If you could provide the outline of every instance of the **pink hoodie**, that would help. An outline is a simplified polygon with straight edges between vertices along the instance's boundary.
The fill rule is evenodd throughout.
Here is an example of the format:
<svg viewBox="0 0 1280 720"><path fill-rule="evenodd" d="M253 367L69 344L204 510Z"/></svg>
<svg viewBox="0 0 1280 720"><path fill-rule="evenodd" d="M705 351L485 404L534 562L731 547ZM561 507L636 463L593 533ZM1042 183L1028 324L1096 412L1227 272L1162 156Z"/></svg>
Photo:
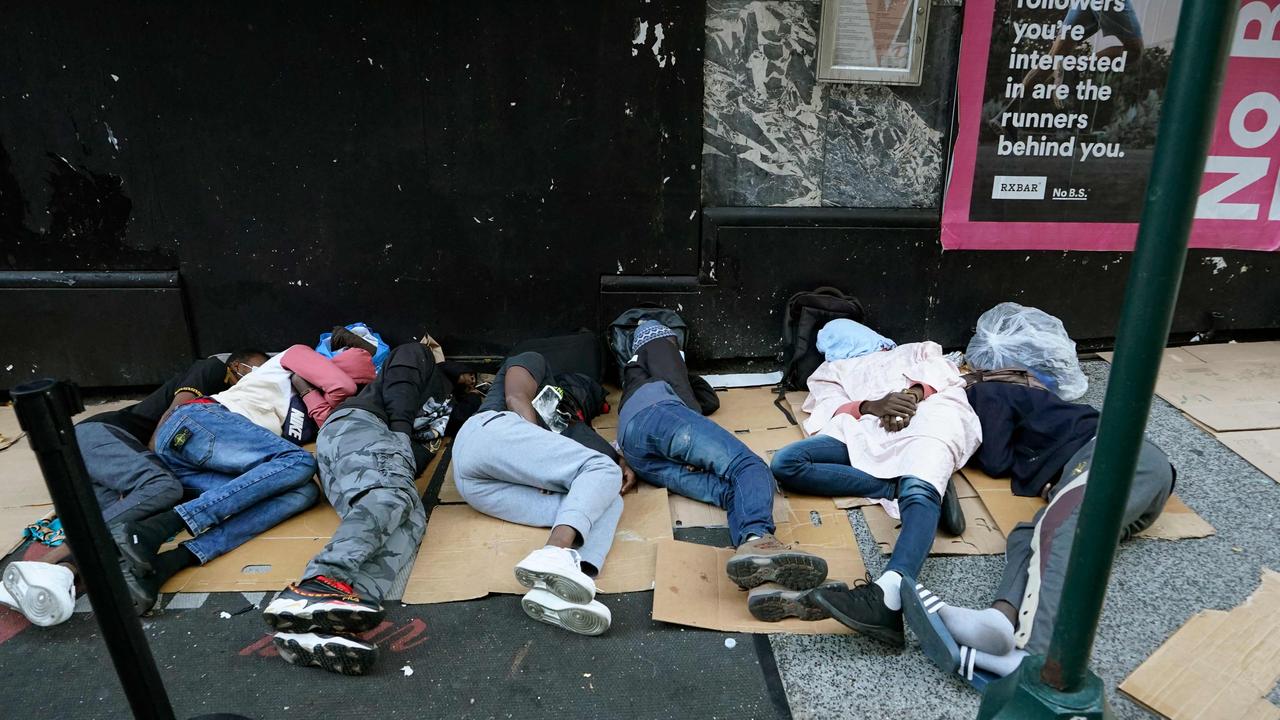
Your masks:
<svg viewBox="0 0 1280 720"><path fill-rule="evenodd" d="M302 398L308 409L308 415L321 427L332 412L344 401L356 393L357 385L369 384L377 375L370 353L362 349L349 348L340 352L331 360L304 345L299 344L288 348L282 355L281 364L284 368L298 375L315 387L316 391L309 393Z"/></svg>

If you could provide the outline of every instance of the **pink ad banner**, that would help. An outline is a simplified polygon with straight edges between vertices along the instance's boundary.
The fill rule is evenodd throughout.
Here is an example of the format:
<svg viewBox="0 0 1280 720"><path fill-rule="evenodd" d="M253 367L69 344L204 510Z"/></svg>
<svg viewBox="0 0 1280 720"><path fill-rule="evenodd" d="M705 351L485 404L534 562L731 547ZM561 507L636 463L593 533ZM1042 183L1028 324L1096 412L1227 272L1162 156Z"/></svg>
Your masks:
<svg viewBox="0 0 1280 720"><path fill-rule="evenodd" d="M1143 205L1182 0L967 0L958 77L958 128L942 216L942 244L945 249L1132 251ZM1270 251L1280 248L1280 0L1238 0L1237 19L1190 243L1192 247Z"/></svg>

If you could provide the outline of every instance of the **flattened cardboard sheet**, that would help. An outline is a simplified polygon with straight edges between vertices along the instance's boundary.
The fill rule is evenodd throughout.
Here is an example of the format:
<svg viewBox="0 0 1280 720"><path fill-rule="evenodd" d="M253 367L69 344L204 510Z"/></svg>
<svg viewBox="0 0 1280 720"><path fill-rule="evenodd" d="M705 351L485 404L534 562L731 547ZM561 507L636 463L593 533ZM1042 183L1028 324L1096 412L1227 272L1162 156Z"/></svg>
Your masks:
<svg viewBox="0 0 1280 720"><path fill-rule="evenodd" d="M28 438L22 433L13 406L0 406L0 432L12 442L0 452L0 545L6 554L22 543L22 529L53 514L52 503L35 455L30 446ZM132 405L135 401L127 400L88 406L85 411L73 417L73 421L79 421L96 414L119 409Z"/></svg>
<svg viewBox="0 0 1280 720"><path fill-rule="evenodd" d="M464 503L465 501L458 491L454 477L454 472L452 463L446 470L442 485L439 492L438 502L442 504L451 504Z"/></svg>
<svg viewBox="0 0 1280 720"><path fill-rule="evenodd" d="M802 408L809 395L808 391L792 391L785 394L785 398L795 420L803 433L805 432L803 427L806 421L809 417L809 413L803 411Z"/></svg>
<svg viewBox="0 0 1280 720"><path fill-rule="evenodd" d="M434 509L428 523L426 536L409 577L402 601L407 604L425 604L470 599L493 593L523 594L526 590L514 579L513 568L529 552L545 544L548 529L529 527L503 521L482 514L465 505L441 505ZM643 591L653 587L657 542L672 538L666 489L644 486L635 493L626 496L624 510L607 563L597 582L600 591L606 593Z"/></svg>
<svg viewBox="0 0 1280 720"><path fill-rule="evenodd" d="M1273 363L1280 359L1280 341L1267 341L1267 342L1196 344L1185 346L1178 349L1206 363L1233 362L1256 362Z"/></svg>
<svg viewBox="0 0 1280 720"><path fill-rule="evenodd" d="M23 532L27 526L54 515L54 507L50 504L15 508L0 508L0 556L6 555L11 552L24 542Z"/></svg>
<svg viewBox="0 0 1280 720"><path fill-rule="evenodd" d="M1280 482L1280 430L1266 430L1262 431L1245 431L1217 434L1217 439L1275 481Z"/></svg>
<svg viewBox="0 0 1280 720"><path fill-rule="evenodd" d="M1138 537L1171 540L1202 538L1216 534L1216 529L1193 511L1175 494L1169 498L1162 513L1151 526L1136 535Z"/></svg>
<svg viewBox="0 0 1280 720"><path fill-rule="evenodd" d="M747 592L737 587L727 576L724 569L735 550L670 540L659 543L657 557L657 578L653 602L653 619L681 625L728 632L813 634L851 634L851 630L832 619L815 622L806 622L793 618L774 623L758 621L746 609ZM829 579L849 582L866 572L856 552L846 549L804 548L823 556L828 561Z"/></svg>
<svg viewBox="0 0 1280 720"><path fill-rule="evenodd" d="M186 592L246 592L279 590L299 579L309 560L324 547L329 538L271 538L259 536L231 552L216 559L205 565L183 570L168 581L162 588L163 593Z"/></svg>
<svg viewBox="0 0 1280 720"><path fill-rule="evenodd" d="M746 608L746 593L725 576L724 566L735 550L674 541L663 541L658 547L658 564L653 613L654 619L689 626L733 632L819 634L847 634L849 630L835 621L805 622L791 618L774 624L754 620ZM791 497L789 519L778 522L776 535L781 541L821 556L828 561L828 579L851 583L864 577L866 571L846 514L832 507L828 498Z"/></svg>
<svg viewBox="0 0 1280 720"><path fill-rule="evenodd" d="M975 468L967 467L961 471L977 493L987 511L995 521L1001 533L1006 536L1019 522L1031 522L1036 513L1048 503L1037 497L1013 496L1009 480L994 478ZM1216 530L1193 511L1175 494L1169 498L1161 515L1153 524L1136 536L1156 539L1175 540L1206 537L1215 534Z"/></svg>
<svg viewBox="0 0 1280 720"><path fill-rule="evenodd" d="M939 529L929 555L986 555L1003 553L1005 549L1005 537L972 486L958 472L953 478L966 520L966 531L959 537L946 536ZM882 553L891 554L900 531L901 521L890 517L879 504L861 508L868 526Z"/></svg>
<svg viewBox="0 0 1280 720"><path fill-rule="evenodd" d="M1280 623L1275 622L1280 613L1280 574L1268 569L1263 571L1260 587L1242 604L1230 611L1206 610L1194 616L1119 685L1119 690L1149 710L1171 720L1215 720L1222 717L1240 720L1280 720L1280 709L1266 698L1280 678Z"/></svg>
<svg viewBox="0 0 1280 720"><path fill-rule="evenodd" d="M735 432L775 429L791 427L791 423L786 416L775 404L777 396L770 388L758 387L752 388L721 390L717 392L721 404L719 409L709 417L721 426Z"/></svg>
<svg viewBox="0 0 1280 720"><path fill-rule="evenodd" d="M1160 396L1202 424L1218 432L1280 428L1280 343L1242 343L1194 346L1166 350L1156 388ZM1112 361L1113 353L1102 353L1102 358Z"/></svg>
<svg viewBox="0 0 1280 720"><path fill-rule="evenodd" d="M726 511L715 506L669 492L669 508L672 527L693 528L727 527L728 520ZM787 498L776 492L774 496L773 515L775 520L789 517L789 506Z"/></svg>
<svg viewBox="0 0 1280 720"><path fill-rule="evenodd" d="M961 472L981 499L987 511L995 521L998 528L1005 537L1020 522L1029 522L1039 510L1047 504L1040 497L1024 497L1013 494L1010 480L1003 478L993 478L975 467L964 467Z"/></svg>

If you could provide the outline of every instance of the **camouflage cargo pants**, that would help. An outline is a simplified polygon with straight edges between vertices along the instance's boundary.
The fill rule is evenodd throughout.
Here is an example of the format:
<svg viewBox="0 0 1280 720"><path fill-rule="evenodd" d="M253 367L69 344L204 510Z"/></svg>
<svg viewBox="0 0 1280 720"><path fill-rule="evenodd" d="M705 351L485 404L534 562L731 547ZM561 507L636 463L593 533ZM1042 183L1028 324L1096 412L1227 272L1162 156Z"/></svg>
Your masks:
<svg viewBox="0 0 1280 720"><path fill-rule="evenodd" d="M349 409L336 411L321 429L316 443L322 489L342 519L329 544L309 563L303 578L324 575L352 584L361 595L381 602L401 570L413 561L425 532L426 522L425 510L415 487L413 455L407 438L391 431L379 417L364 410Z"/></svg>

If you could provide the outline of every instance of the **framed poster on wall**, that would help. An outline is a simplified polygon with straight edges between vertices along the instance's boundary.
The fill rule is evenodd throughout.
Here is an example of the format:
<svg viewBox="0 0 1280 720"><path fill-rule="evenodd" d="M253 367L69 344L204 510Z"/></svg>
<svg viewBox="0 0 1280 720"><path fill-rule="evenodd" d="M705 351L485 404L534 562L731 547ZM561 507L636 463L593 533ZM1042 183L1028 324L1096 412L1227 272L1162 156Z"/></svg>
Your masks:
<svg viewBox="0 0 1280 720"><path fill-rule="evenodd" d="M957 133L943 211L942 244L949 249L1131 250L1136 239L1175 40L1181 0L967 0L957 83ZM1222 0L1240 5L1191 239L1191 247L1268 250L1280 247L1280 0Z"/></svg>
<svg viewBox="0 0 1280 720"><path fill-rule="evenodd" d="M819 42L817 80L827 82L920 85L921 79L929 8L932 0L823 0Z"/></svg>

